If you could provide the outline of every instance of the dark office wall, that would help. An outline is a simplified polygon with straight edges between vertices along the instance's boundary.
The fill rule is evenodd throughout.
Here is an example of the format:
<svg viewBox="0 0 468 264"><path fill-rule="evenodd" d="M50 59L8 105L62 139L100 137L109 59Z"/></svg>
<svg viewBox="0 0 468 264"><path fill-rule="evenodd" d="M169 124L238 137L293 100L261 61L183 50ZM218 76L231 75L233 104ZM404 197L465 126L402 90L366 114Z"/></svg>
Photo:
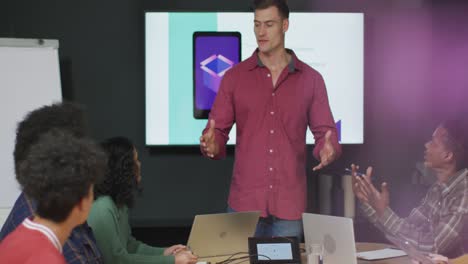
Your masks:
<svg viewBox="0 0 468 264"><path fill-rule="evenodd" d="M210 161L201 157L197 147L149 148L144 145L145 128L144 55L144 10L248 11L249 1L193 1L183 0L159 1L111 0L77 2L46 0L41 1L17 0L8 2L7 11L2 8L0 14L6 14L6 24L0 27L0 37L48 38L59 39L63 90L65 98L83 104L87 107L92 135L98 140L115 135L125 135L133 140L140 152L144 188L144 192L132 214L132 222L138 226L176 226L189 224L194 214L217 212L225 210L229 183L233 162L233 150L225 161ZM451 21L450 13L465 5L461 2L453 4L438 3L435 7L431 1L407 1L369 0L365 1L323 0L307 1L289 1L292 11L347 12L365 12L365 145L345 145L343 157L330 168L328 173L341 173L343 168L355 161L363 166L374 165L376 174L389 182L392 194L392 204L403 211L412 204L402 192L410 182L409 176L417 160L422 160L424 142L429 138L439 119L467 109L459 95L465 88L466 74L459 74L456 82L451 79L452 72L442 68L443 76L435 81L434 76L439 61L450 64L450 59L458 59L457 52L445 52L452 57L441 56L440 51L446 49L444 38L463 46L466 39L459 36L457 27ZM459 23L468 24L461 12L456 12ZM444 31L446 25L453 28L450 34ZM465 65L459 61L458 66L465 70ZM450 85L444 85L446 80L451 80Z"/></svg>
<svg viewBox="0 0 468 264"><path fill-rule="evenodd" d="M9 1L5 1L0 3L0 32L7 32L8 30L8 18L7 13L10 8L10 6L9 8L10 3Z"/></svg>
<svg viewBox="0 0 468 264"><path fill-rule="evenodd" d="M433 69L432 75L433 85L433 92L431 99L433 106L434 114L446 116L456 113L462 113L467 117L468 79L468 15L468 2L459 0L446 3L438 1L433 1L433 9L438 11L433 14Z"/></svg>

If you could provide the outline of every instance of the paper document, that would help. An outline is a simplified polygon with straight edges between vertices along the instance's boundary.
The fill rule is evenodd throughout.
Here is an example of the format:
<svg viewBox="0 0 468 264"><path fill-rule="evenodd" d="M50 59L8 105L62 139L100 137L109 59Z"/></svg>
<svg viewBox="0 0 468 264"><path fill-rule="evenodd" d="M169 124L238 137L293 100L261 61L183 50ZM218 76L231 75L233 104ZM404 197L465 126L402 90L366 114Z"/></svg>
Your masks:
<svg viewBox="0 0 468 264"><path fill-rule="evenodd" d="M357 257L362 259L369 260L374 260L390 258L398 257L407 255L404 251L396 249L386 248L384 249L376 250L360 252L357 253Z"/></svg>

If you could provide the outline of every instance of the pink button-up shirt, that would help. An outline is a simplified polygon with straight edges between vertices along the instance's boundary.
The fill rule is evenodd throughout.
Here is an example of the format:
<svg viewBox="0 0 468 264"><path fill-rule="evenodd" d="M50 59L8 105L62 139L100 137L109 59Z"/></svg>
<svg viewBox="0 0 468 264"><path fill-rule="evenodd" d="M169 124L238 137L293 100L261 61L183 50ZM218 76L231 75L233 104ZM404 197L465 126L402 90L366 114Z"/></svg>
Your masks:
<svg viewBox="0 0 468 264"><path fill-rule="evenodd" d="M220 152L214 159L224 158L229 133L235 121L237 127L235 157L235 162L228 203L230 207L237 211L245 211L260 210L262 218L272 214L280 219L299 220L306 207L306 132L308 125L314 136L316 144L313 154L318 159L320 150L324 144L325 134L328 130L332 131L332 141L338 156L342 151L337 139L337 132L330 108L323 78L319 73L298 59L292 51L288 50L292 56L291 62L281 73L274 87L271 72L262 64L255 51L251 57L237 65L227 72L223 78L209 118L215 120L216 131L215 138L220 147Z"/></svg>

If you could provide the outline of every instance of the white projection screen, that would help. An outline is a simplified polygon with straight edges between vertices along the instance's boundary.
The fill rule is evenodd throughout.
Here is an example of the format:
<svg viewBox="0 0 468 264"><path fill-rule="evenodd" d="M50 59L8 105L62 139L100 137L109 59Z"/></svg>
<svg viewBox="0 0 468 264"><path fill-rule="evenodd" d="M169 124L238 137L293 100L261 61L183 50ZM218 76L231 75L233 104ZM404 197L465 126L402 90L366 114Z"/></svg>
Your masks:
<svg viewBox="0 0 468 264"><path fill-rule="evenodd" d="M216 32L239 32L241 36L241 60L248 58L257 47L253 29L253 13L215 12L145 12L146 105L146 145L198 145L201 133L208 120L194 118L193 111L194 104L193 63L193 32L203 31ZM300 59L321 73L326 83L330 104L340 135L340 142L344 144L363 144L363 36L363 13L290 13L290 26L286 34L286 47L292 49ZM235 126L230 134L229 144L235 143ZM314 144L312 133L307 131L307 144Z"/></svg>

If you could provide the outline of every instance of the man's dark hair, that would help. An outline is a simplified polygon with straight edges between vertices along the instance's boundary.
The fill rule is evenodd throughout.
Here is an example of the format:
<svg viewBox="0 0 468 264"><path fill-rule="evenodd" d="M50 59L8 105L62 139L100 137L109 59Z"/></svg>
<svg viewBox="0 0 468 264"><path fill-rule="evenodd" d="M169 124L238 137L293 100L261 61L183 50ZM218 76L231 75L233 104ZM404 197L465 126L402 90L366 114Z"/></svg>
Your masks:
<svg viewBox="0 0 468 264"><path fill-rule="evenodd" d="M86 130L87 130L85 117L83 109L76 104L66 103L57 103L41 107L28 113L26 117L18 124L16 132L16 141L14 149L14 154L15 172L18 172L18 167L21 161L25 160L25 158L31 146L36 143L41 135L53 128L64 130L76 137L80 138L87 135Z"/></svg>
<svg viewBox="0 0 468 264"><path fill-rule="evenodd" d="M128 138L122 137L114 137L106 140L101 143L101 147L106 153L108 158L107 163L107 170L104 181L95 187L95 198L102 196L110 196L117 206L121 207L125 205L130 208L133 207L135 196L135 192L138 188L137 179L136 181L137 165L134 159L134 145Z"/></svg>
<svg viewBox="0 0 468 264"><path fill-rule="evenodd" d="M78 139L66 131L57 129L53 129L42 135L36 143L30 147L27 155L18 167L17 178L21 185L25 194L35 200L37 204L36 212L40 217L60 223L67 219L73 208L77 204L85 197L89 194L90 186L101 180L104 175L106 167L106 157L103 151L95 144L89 140L84 138Z"/></svg>
<svg viewBox="0 0 468 264"><path fill-rule="evenodd" d="M446 146L454 153L456 161L457 169L468 168L468 123L461 119L454 120L448 120L442 123L441 127L445 128L448 134L446 142Z"/></svg>
<svg viewBox="0 0 468 264"><path fill-rule="evenodd" d="M285 18L289 18L289 8L286 0L254 0L252 8L255 12L255 10L260 10L268 8L272 6L276 6L278 10L280 15L283 19Z"/></svg>

